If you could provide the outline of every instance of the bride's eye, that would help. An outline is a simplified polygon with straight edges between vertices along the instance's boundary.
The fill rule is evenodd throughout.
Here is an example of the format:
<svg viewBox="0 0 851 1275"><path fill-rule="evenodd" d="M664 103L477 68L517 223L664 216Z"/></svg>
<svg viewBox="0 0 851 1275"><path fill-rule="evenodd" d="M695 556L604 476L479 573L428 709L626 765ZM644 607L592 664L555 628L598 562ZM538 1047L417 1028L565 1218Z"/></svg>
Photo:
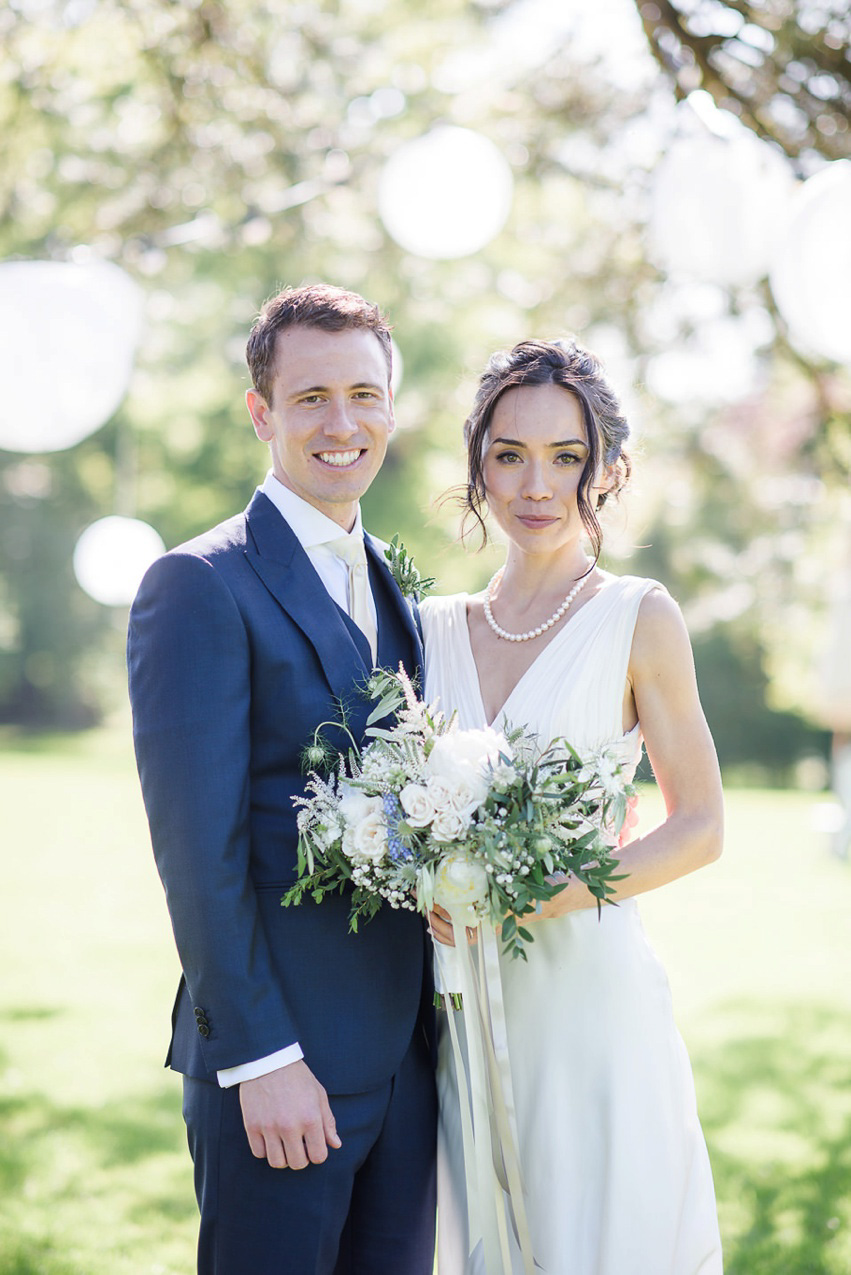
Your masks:
<svg viewBox="0 0 851 1275"><path fill-rule="evenodd" d="M514 451L505 451L497 453L496 458L499 463L512 463L521 459L518 453Z"/></svg>
<svg viewBox="0 0 851 1275"><path fill-rule="evenodd" d="M566 452L557 454L556 459L557 463L563 464L569 466L581 463L582 458L574 453Z"/></svg>

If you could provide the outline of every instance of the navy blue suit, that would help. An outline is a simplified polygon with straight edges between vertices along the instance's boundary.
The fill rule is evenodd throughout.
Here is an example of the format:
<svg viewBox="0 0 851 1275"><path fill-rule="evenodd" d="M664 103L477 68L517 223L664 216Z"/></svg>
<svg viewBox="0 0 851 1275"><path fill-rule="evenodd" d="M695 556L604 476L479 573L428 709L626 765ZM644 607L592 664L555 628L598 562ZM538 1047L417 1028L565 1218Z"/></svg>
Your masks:
<svg viewBox="0 0 851 1275"><path fill-rule="evenodd" d="M335 698L345 701L353 735L361 735L370 707L362 692L370 664L367 640L329 596L294 534L266 496L257 492L247 511L163 557L147 573L131 612L128 659L137 758L156 860L165 890L184 975L175 1005L169 1063L185 1075L185 1106L202 1215L199 1269L206 1275L430 1272L433 1231L434 1084L430 1068L430 965L421 917L388 908L350 935L346 895L282 910L280 897L295 878L297 833L291 797L304 790L299 754L318 723L336 717ZM309 1068L328 1092L344 1148L302 1171L276 1170L251 1155L239 1114L238 1091L218 1088L216 1071L264 1057L298 1039ZM421 673L422 651L414 618L368 536L367 555L378 616L378 663Z"/></svg>

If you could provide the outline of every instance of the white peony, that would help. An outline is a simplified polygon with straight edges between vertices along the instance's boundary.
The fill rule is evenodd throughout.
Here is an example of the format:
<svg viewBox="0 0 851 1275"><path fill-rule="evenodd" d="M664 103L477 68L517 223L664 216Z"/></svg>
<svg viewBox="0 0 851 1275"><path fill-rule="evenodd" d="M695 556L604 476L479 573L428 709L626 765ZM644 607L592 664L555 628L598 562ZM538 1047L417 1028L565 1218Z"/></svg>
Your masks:
<svg viewBox="0 0 851 1275"><path fill-rule="evenodd" d="M483 865L462 852L455 851L446 855L437 868L434 880L434 900L461 923L476 926L480 918L476 909L484 905L488 896L488 877Z"/></svg>
<svg viewBox="0 0 851 1275"><path fill-rule="evenodd" d="M406 816L406 821L413 827L426 827L435 816L435 805L431 794L428 788L422 785L410 783L399 792L399 799Z"/></svg>
<svg viewBox="0 0 851 1275"><path fill-rule="evenodd" d="M489 764L498 765L500 752L510 758L513 754L504 736L490 727L479 730L458 730L450 731L438 737L426 763L426 770L431 774L444 774L451 778L461 769L486 770Z"/></svg>
<svg viewBox="0 0 851 1275"><path fill-rule="evenodd" d="M489 727L481 730L456 730L438 737L426 763L427 782L433 791L433 781L446 780L446 786L441 786L444 802L456 810L472 813L485 799L488 793L490 768L500 766L500 752L511 758L511 749L503 735Z"/></svg>

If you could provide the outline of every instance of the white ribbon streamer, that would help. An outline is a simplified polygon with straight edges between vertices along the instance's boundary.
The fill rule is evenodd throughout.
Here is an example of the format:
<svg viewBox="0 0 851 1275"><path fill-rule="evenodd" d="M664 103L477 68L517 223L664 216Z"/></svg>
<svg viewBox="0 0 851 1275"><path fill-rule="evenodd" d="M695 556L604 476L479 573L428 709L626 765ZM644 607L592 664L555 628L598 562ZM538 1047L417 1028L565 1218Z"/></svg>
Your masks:
<svg viewBox="0 0 851 1275"><path fill-rule="evenodd" d="M438 971L447 1012L458 1087L466 1182L470 1252L481 1237L488 1275L513 1275L506 1218L506 1204L526 1275L540 1268L534 1260L524 1198L517 1143L516 1120L496 933L490 924L478 924L475 960L466 941L449 950L436 943ZM467 1045L466 1060L455 1023L451 994L459 990L462 996ZM465 935L470 916L467 906L448 908L456 935Z"/></svg>

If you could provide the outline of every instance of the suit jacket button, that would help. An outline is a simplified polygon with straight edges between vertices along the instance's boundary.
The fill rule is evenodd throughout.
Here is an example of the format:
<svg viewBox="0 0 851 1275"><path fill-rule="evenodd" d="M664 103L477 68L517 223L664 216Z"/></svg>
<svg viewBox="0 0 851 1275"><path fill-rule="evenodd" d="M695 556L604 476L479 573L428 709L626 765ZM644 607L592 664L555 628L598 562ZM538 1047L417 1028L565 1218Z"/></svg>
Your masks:
<svg viewBox="0 0 851 1275"><path fill-rule="evenodd" d="M198 1026L198 1030L201 1036L205 1038L209 1036L209 1028L205 1022L199 1022Z"/></svg>
<svg viewBox="0 0 851 1275"><path fill-rule="evenodd" d="M195 1006L194 1009L194 1014L196 1019L201 1020L206 1017L204 1010L200 1007Z"/></svg>

